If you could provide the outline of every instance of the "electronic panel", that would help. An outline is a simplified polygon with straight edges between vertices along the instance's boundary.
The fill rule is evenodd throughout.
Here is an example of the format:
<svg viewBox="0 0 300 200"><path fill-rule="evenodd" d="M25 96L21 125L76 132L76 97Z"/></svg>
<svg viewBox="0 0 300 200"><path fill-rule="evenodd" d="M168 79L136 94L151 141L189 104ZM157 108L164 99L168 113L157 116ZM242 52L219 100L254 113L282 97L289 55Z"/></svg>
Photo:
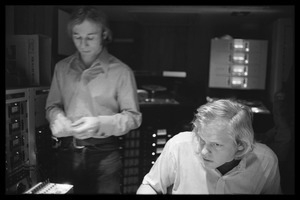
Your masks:
<svg viewBox="0 0 300 200"><path fill-rule="evenodd" d="M140 142L141 138L140 135L141 133L139 129L136 129L131 131L125 135L120 137L119 136L120 142L120 147L122 157L123 167L123 173L121 186L122 194L135 194L141 182L140 181L140 173L141 175L140 169L141 161L140 156L141 158L140 149Z"/></svg>
<svg viewBox="0 0 300 200"><path fill-rule="evenodd" d="M209 81L209 88L218 88L239 89L243 90L256 89L265 89L266 76L267 58L267 41L261 40L256 40L234 39L231 40L227 39L212 39L211 42L210 68Z"/></svg>
<svg viewBox="0 0 300 200"><path fill-rule="evenodd" d="M5 108L6 114L6 122L5 145L5 152L6 158L5 162L6 168L6 193L10 193L14 194L21 193L29 187L31 187L30 172L30 167L28 143L28 104L29 98L27 89L16 89L14 90L6 90L6 104Z"/></svg>
<svg viewBox="0 0 300 200"><path fill-rule="evenodd" d="M152 127L146 127L133 130L123 136L119 137L120 141L120 147L122 157L123 167L123 173L121 186L122 194L135 194L143 179L145 174L148 173L151 168L162 151L166 143L172 136L167 129L155 129Z"/></svg>
<svg viewBox="0 0 300 200"><path fill-rule="evenodd" d="M45 117L45 105L48 92L48 88L44 87L35 87L31 88L26 88L10 89L6 90L6 122L5 149L6 159L5 163L6 167L6 194L17 194L22 193L33 185L37 184L39 172L42 170L37 161L36 134L36 132L41 132L42 128L40 128L49 126Z"/></svg>
<svg viewBox="0 0 300 200"><path fill-rule="evenodd" d="M144 128L143 132L141 153L143 154L142 161L141 170L142 178L147 174L156 160L162 152L164 147L167 142L175 133L174 131L173 131L169 128L163 128L157 129L150 126L145 128Z"/></svg>
<svg viewBox="0 0 300 200"><path fill-rule="evenodd" d="M28 123L29 137L28 144L29 142L29 157L30 163L33 169L35 169L31 171L31 177L34 184L43 181L48 178L48 173L45 173L45 171L49 171L45 168L46 165L40 160L50 160L51 147L50 149L46 144L51 143L51 137L49 137L49 127L48 122L46 118L45 106L47 97L49 92L49 87L32 87L28 89L28 94L29 98L28 107L29 107L28 111L29 119ZM44 153L45 151L49 152L46 156ZM46 166L49 168L50 166Z"/></svg>

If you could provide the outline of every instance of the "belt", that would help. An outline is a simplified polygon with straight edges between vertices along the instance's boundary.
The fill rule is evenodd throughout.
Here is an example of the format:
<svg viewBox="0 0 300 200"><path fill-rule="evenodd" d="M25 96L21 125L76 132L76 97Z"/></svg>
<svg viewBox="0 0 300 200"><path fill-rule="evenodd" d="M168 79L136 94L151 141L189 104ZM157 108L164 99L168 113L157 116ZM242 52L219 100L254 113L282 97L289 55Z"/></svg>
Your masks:
<svg viewBox="0 0 300 200"><path fill-rule="evenodd" d="M108 144L116 144L118 141L117 137L113 136L110 136L110 137L98 139L99 138L90 138L83 140L77 139L73 137L73 146L77 149L81 149L85 147L100 146L102 146Z"/></svg>

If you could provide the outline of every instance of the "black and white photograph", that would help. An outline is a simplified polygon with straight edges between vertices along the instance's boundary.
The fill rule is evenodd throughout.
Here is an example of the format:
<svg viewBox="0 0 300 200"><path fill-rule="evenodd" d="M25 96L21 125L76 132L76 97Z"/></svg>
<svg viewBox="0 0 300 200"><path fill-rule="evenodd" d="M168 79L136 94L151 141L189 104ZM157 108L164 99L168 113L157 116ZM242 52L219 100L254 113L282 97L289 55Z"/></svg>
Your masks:
<svg viewBox="0 0 300 200"><path fill-rule="evenodd" d="M295 51L295 5L138 5L97 5L5 5L5 195L35 195L39 194L60 195L281 195L295 195L295 189Z"/></svg>

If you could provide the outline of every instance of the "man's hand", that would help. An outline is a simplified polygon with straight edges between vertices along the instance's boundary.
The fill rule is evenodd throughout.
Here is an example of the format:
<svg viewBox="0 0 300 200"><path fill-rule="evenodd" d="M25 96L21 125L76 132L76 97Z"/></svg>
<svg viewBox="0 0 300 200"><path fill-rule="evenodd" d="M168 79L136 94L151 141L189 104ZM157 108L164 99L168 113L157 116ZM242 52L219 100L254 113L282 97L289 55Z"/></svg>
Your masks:
<svg viewBox="0 0 300 200"><path fill-rule="evenodd" d="M99 126L100 125L99 120L97 117L83 117L71 124L72 132L73 132L73 136L78 139L86 139L94 136L94 134L98 132Z"/></svg>
<svg viewBox="0 0 300 200"><path fill-rule="evenodd" d="M71 120L70 120L62 114L57 114L56 118L50 124L50 128L52 132L53 136L58 137L64 137L71 136Z"/></svg>

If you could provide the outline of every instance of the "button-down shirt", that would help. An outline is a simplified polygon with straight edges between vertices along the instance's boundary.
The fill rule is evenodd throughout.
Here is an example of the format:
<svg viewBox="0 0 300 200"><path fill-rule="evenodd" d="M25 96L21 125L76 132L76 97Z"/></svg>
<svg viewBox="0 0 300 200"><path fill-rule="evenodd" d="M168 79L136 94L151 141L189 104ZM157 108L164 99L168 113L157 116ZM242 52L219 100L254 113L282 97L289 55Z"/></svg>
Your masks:
<svg viewBox="0 0 300 200"><path fill-rule="evenodd" d="M99 131L93 138L101 138L111 136L119 136L125 134L131 130L139 127L141 123L141 115L139 108L136 83L132 70L125 64L107 52L104 48L102 52L89 68L86 68L79 58L78 52L62 60L56 64L52 81L46 104L46 117L51 122L59 112L63 112L72 122L84 116L89 116L98 117L100 122Z"/></svg>
<svg viewBox="0 0 300 200"><path fill-rule="evenodd" d="M162 152L149 172L143 179L143 184L149 184L156 192L165 194L170 192L173 194L276 194L281 193L280 180L277 157L271 149L265 145L260 143L255 143L253 150L244 157L242 159L239 164L227 173L223 175L216 169L206 168L203 164L202 159L199 153L197 141L193 132L183 132L176 135L167 142Z"/></svg>

